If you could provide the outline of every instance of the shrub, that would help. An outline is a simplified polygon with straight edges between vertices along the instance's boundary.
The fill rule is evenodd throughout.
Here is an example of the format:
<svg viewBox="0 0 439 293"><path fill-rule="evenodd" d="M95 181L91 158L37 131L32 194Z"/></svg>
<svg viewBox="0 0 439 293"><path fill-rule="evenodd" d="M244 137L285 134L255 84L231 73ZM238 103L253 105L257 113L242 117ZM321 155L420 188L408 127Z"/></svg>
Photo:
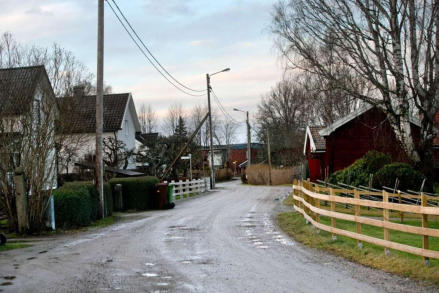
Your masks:
<svg viewBox="0 0 439 293"><path fill-rule="evenodd" d="M123 205L124 209L130 209L143 210L150 209L154 208L154 187L159 181L157 177L145 176L146 177L124 178L114 178L109 181L109 184L111 184L111 190L114 190L116 184L122 184L122 191Z"/></svg>
<svg viewBox="0 0 439 293"><path fill-rule="evenodd" d="M382 168L375 174L374 179L374 187L381 189L382 186L393 187L395 183L396 178L400 179L398 189L403 190L411 189L414 190L419 190L420 187L425 176L421 173L408 164L404 163L394 163L386 165ZM425 186L424 190L428 191L431 190L431 186Z"/></svg>
<svg viewBox="0 0 439 293"><path fill-rule="evenodd" d="M221 181L225 181L230 180L233 178L233 171L229 168L222 168L224 169L219 169L215 170L215 180L219 182Z"/></svg>
<svg viewBox="0 0 439 293"><path fill-rule="evenodd" d="M385 154L375 151L370 151L361 158L355 161L353 164L342 170L340 170L332 174L329 178L329 182L335 184L339 182L355 186L364 185L368 186L370 174L374 174L381 168L385 165L391 163L391 159L389 155Z"/></svg>
<svg viewBox="0 0 439 293"><path fill-rule="evenodd" d="M90 181L75 181L73 182L68 182L63 185L63 187L71 187L76 188L79 186L84 186L88 191L90 197L91 203L91 221L95 221L99 219L101 214L99 202L99 196L95 184ZM113 212L113 200L111 186L108 182L104 184L104 190L105 212L105 216L110 216Z"/></svg>
<svg viewBox="0 0 439 293"><path fill-rule="evenodd" d="M260 185L269 185L269 165L258 164L256 165L247 166L246 171L247 179L249 184ZM292 183L293 177L293 168L272 168L271 175L273 185L288 184Z"/></svg>
<svg viewBox="0 0 439 293"><path fill-rule="evenodd" d="M63 228L67 228L85 226L89 225L91 223L92 215L92 202L87 187L84 185L77 184L73 185L66 185L59 188L53 192L55 208L55 217L56 225Z"/></svg>

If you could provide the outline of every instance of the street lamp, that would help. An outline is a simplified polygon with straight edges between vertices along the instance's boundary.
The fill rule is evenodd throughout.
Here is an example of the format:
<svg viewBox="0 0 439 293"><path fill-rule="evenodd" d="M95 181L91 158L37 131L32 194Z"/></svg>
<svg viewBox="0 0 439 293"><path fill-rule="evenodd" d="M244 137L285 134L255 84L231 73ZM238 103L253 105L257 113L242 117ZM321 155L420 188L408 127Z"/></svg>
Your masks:
<svg viewBox="0 0 439 293"><path fill-rule="evenodd" d="M206 74L207 86L208 107L209 115L209 126L210 146L211 166L210 170L211 172L210 177L211 175L210 185L211 189L214 189L215 185L215 172L214 161L213 144L212 123L212 114L211 110L210 93L211 89L210 82L210 77L218 73L230 71L230 68L226 68L222 70L209 75L208 73Z"/></svg>
<svg viewBox="0 0 439 293"><path fill-rule="evenodd" d="M245 111L235 108L232 110L241 112L246 113L247 135L247 166L250 166L251 164L251 135L250 130L249 115L249 111Z"/></svg>

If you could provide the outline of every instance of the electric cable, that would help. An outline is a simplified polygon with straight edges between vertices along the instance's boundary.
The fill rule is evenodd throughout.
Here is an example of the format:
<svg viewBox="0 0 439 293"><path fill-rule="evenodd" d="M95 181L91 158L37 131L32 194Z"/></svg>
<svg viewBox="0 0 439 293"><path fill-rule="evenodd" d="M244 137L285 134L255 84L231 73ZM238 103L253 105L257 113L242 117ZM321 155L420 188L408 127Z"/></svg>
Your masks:
<svg viewBox="0 0 439 293"><path fill-rule="evenodd" d="M118 15L112 6L109 1L106 1L113 13L116 17L127 33L131 39L135 44L148 61L163 78L164 78L172 85L181 92L191 96L203 96L206 94L196 94L190 93L186 91L179 87L170 80L157 66L146 53L139 44L133 36L132 34L127 27L123 22L119 15ZM173 78L172 75L171 78Z"/></svg>

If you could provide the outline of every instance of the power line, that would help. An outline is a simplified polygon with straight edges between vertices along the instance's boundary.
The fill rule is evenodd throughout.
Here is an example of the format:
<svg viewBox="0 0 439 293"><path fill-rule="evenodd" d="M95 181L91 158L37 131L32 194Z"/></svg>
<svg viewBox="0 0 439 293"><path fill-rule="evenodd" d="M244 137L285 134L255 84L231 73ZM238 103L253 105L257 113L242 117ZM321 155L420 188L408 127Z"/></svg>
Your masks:
<svg viewBox="0 0 439 293"><path fill-rule="evenodd" d="M240 123L234 119L226 110L220 101L220 100L211 87L211 91L215 100L223 114L224 114L225 118L230 120L234 123Z"/></svg>
<svg viewBox="0 0 439 293"><path fill-rule="evenodd" d="M148 61L156 70L156 71L172 85L177 89L182 92L188 95L193 96L204 96L204 94L196 94L190 93L179 87L170 80L157 66L151 59L139 44L133 36L132 34L119 16L116 12L108 0L106 2L109 6L116 17L127 33L131 39L135 44ZM143 43L140 39L138 40ZM170 75L173 80L174 78ZM178 84L182 84L178 82L177 80ZM183 85L186 89L187 87ZM167 71L166 72L169 74Z"/></svg>

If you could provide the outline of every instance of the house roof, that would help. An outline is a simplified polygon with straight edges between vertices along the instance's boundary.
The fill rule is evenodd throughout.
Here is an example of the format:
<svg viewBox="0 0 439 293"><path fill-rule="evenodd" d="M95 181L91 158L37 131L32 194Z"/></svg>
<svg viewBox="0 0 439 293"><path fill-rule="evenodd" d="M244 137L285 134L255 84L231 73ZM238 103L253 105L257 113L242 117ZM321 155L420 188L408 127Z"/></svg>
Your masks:
<svg viewBox="0 0 439 293"><path fill-rule="evenodd" d="M49 81L47 75L46 71L43 65L37 66L0 69L0 113L8 115L19 115L28 110L27 106L33 98L38 84L41 78L45 78ZM53 92L51 86L50 88L53 95ZM47 85L50 86L50 81Z"/></svg>
<svg viewBox="0 0 439 293"><path fill-rule="evenodd" d="M304 151L303 149L304 154L306 154L307 142L309 137L310 144L310 148L311 152L325 152L326 148L326 145L324 137L322 137L319 133L319 131L325 128L325 126L308 126L306 130L304 146Z"/></svg>
<svg viewBox="0 0 439 293"><path fill-rule="evenodd" d="M368 104L367 104L352 112L346 116L339 119L334 122L334 123L319 131L320 136L324 137L329 135L336 130L347 123L356 118L375 107L375 106ZM419 127L421 126L421 124L419 120L414 117L410 117L410 122L415 125Z"/></svg>
<svg viewBox="0 0 439 293"><path fill-rule="evenodd" d="M66 130L69 133L94 133L96 130L96 95L87 95L85 96L63 97L57 99L63 119L68 119L71 123ZM103 132L114 132L121 129L124 118L127 111L131 111L135 125L136 131L140 131L140 126L130 92L120 94L110 94L104 95L103 102Z"/></svg>

